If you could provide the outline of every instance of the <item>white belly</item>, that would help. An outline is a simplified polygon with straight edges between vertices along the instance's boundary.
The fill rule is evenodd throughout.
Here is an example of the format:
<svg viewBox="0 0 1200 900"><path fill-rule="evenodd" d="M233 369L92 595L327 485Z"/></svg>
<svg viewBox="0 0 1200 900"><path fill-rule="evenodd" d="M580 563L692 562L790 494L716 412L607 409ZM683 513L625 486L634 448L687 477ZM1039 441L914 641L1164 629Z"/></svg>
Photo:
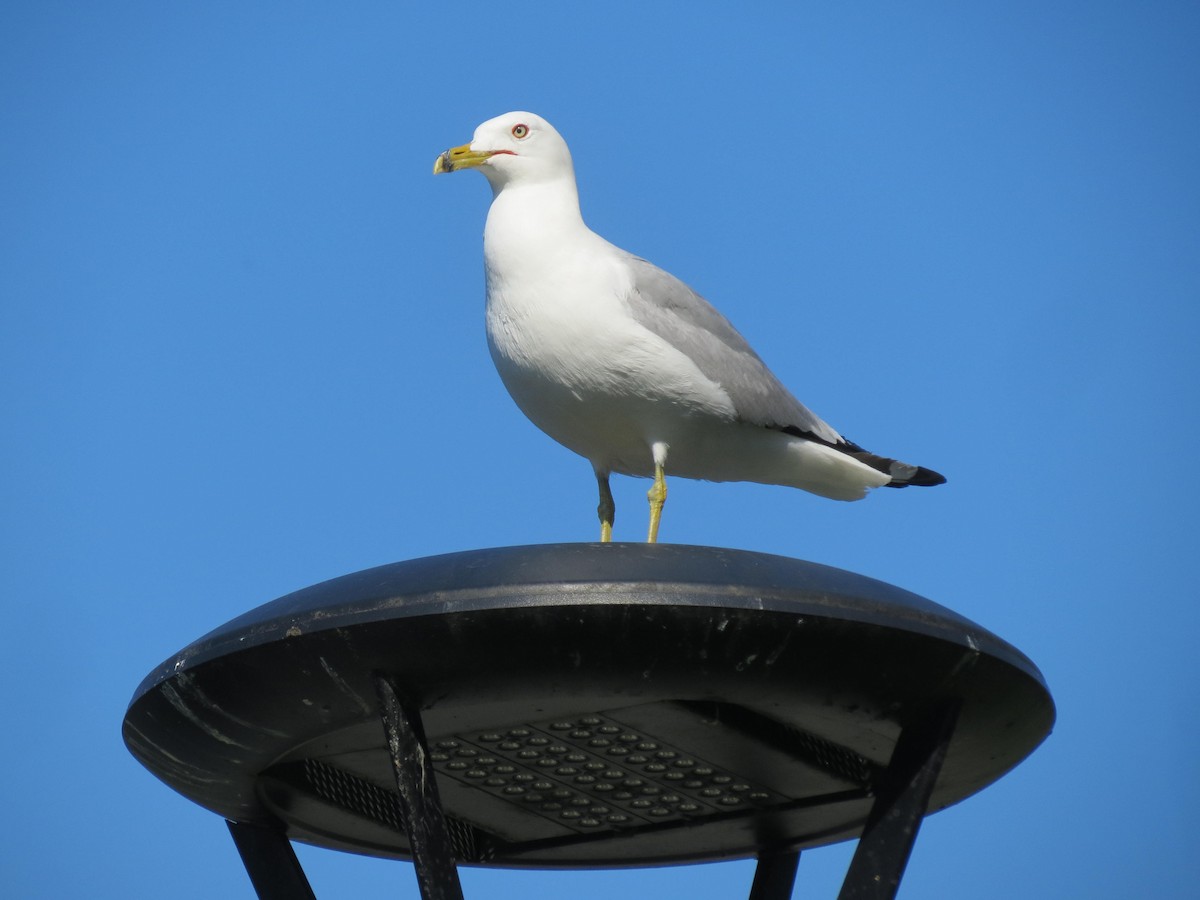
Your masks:
<svg viewBox="0 0 1200 900"><path fill-rule="evenodd" d="M508 391L525 415L552 438L590 460L597 468L638 475L653 474L650 445L658 440L673 444L699 420L732 422L735 414L727 396L682 355L637 324L613 303L605 312L602 301L566 306L515 303L494 293L488 298L488 340L494 363Z"/></svg>

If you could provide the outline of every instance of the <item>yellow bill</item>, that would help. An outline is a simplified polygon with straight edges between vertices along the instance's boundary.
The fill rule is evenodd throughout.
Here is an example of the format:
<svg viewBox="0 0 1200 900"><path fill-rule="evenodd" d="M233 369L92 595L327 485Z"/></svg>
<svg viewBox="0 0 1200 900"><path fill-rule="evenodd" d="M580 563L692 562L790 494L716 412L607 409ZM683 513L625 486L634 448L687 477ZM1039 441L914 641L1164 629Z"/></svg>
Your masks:
<svg viewBox="0 0 1200 900"><path fill-rule="evenodd" d="M497 153L511 153L511 151L478 151L472 150L470 144L466 144L446 150L436 158L433 170L434 175L460 170L479 167Z"/></svg>

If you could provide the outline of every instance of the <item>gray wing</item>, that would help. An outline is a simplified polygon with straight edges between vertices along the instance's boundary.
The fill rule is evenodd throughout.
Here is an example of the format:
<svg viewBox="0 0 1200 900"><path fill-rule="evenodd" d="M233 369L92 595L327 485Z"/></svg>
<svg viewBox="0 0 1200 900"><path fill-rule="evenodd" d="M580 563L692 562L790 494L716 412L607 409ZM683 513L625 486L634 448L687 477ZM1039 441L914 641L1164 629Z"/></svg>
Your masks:
<svg viewBox="0 0 1200 900"><path fill-rule="evenodd" d="M800 434L807 433L834 444L844 440L836 431L799 402L771 372L739 332L706 300L674 276L643 259L631 255L626 259L632 270L634 284L630 303L632 315L637 322L690 358L707 377L722 386L731 399L741 421Z"/></svg>

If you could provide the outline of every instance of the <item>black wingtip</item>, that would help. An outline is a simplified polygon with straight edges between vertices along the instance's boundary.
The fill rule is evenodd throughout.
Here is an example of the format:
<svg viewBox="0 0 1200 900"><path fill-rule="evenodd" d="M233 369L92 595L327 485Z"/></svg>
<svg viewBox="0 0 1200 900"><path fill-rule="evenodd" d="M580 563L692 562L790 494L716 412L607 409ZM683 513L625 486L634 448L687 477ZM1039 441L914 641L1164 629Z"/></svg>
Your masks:
<svg viewBox="0 0 1200 900"><path fill-rule="evenodd" d="M935 486L946 483L946 478L936 471L920 466L908 466L901 464L906 469L915 470L911 472L906 471L902 476L893 475L894 480L884 486L899 488L910 486Z"/></svg>
<svg viewBox="0 0 1200 900"><path fill-rule="evenodd" d="M946 483L946 478L938 472L927 468L906 463L869 452L854 442L844 438L835 444L812 433L793 426L788 426L778 429L785 433L816 442L840 451L877 470L890 476L893 480L883 486L897 488L912 486L934 486Z"/></svg>
<svg viewBox="0 0 1200 900"><path fill-rule="evenodd" d="M892 480L885 487L901 488L909 486L936 486L946 482L946 478L938 472L928 468L877 455L865 450L851 441L843 440L842 444L834 445L838 449L866 464L890 476Z"/></svg>

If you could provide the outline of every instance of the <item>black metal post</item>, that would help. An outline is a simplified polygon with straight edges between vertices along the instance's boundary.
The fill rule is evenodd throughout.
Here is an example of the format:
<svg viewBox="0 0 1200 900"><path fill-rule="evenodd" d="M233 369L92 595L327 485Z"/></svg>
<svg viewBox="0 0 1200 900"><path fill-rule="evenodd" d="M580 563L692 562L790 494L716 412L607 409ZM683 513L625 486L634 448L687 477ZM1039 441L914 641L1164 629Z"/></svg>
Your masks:
<svg viewBox="0 0 1200 900"><path fill-rule="evenodd" d="M789 900L792 894L800 856L799 850L779 853L761 855L758 860L749 900Z"/></svg>
<svg viewBox="0 0 1200 900"><path fill-rule="evenodd" d="M464 900L444 814L438 795L435 777L418 709L404 702L388 677L376 673L374 680L381 705L381 715L397 783L401 808L407 827L409 842L422 900Z"/></svg>
<svg viewBox="0 0 1200 900"><path fill-rule="evenodd" d="M315 896L286 835L279 831L261 826L227 820L228 827L259 900L315 900Z"/></svg>
<svg viewBox="0 0 1200 900"><path fill-rule="evenodd" d="M961 702L955 699L937 708L923 720L905 727L898 740L881 784L876 788L876 797L841 890L838 900L891 900L896 894L957 721Z"/></svg>

